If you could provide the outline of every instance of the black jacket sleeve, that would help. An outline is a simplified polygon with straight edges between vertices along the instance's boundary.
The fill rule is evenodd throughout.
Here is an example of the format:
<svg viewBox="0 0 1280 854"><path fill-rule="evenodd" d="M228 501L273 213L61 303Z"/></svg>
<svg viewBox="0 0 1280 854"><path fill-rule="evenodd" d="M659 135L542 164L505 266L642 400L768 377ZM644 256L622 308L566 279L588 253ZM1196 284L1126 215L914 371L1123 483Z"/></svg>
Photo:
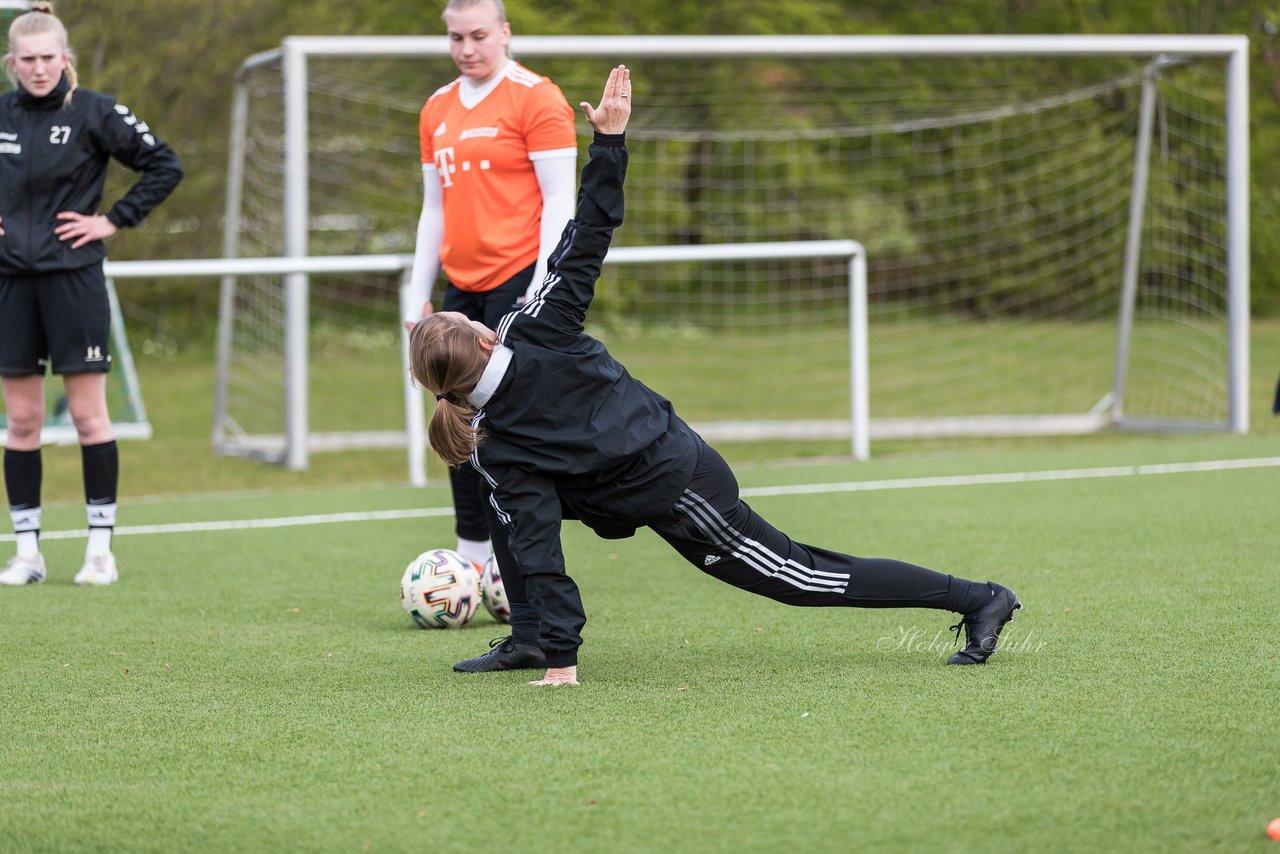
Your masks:
<svg viewBox="0 0 1280 854"><path fill-rule="evenodd" d="M175 152L165 143L156 137L149 127L125 107L111 102L110 107L101 118L98 127L99 139L104 149L125 166L142 174L128 191L105 215L118 228L137 226L149 213L170 195L183 176L181 164Z"/></svg>
<svg viewBox="0 0 1280 854"><path fill-rule="evenodd" d="M628 160L624 134L610 135L597 133L589 150L589 159L583 169L575 217L568 223L556 248L549 257L547 277L532 302L542 301L544 307L551 309L566 331L573 333L581 332L586 313L593 298L602 263L610 244L613 230L622 224L624 208L623 186Z"/></svg>

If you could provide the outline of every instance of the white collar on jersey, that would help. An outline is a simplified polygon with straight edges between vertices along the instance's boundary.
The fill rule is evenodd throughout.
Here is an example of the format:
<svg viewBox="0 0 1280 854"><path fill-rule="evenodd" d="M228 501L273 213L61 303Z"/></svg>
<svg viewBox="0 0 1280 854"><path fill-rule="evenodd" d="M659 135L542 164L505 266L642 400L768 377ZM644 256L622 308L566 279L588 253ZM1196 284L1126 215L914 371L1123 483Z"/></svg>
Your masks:
<svg viewBox="0 0 1280 854"><path fill-rule="evenodd" d="M462 77L458 92L460 101L466 109L472 109L491 93L506 76L515 61L508 58L503 66L489 81L482 85L476 87L466 76Z"/></svg>
<svg viewBox="0 0 1280 854"><path fill-rule="evenodd" d="M513 354L511 349L498 342L494 347L487 365L475 387L468 397L477 410L482 409L492 397L505 374L510 364Z"/></svg>

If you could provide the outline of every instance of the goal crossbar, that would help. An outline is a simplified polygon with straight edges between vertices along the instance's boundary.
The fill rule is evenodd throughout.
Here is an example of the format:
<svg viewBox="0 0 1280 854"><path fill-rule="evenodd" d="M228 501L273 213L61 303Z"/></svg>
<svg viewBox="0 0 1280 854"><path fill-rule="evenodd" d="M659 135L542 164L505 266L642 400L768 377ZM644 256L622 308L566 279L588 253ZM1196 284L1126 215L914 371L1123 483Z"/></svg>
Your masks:
<svg viewBox="0 0 1280 854"><path fill-rule="evenodd" d="M1222 152L1216 198L1223 199L1221 261L1214 269L1224 273L1226 414L1190 424L1194 427L1247 432L1249 231L1248 220L1247 36L1156 35L1060 36L524 36L513 39L513 48L522 57L554 59L599 57L611 62L664 57L706 62L723 58L848 60L922 58L1026 58L1105 57L1145 61L1149 80L1162 69L1191 59L1211 58L1221 70L1221 138L1214 151ZM279 204L279 245L257 250L257 254L280 254L300 261L310 256L313 166L309 162L310 116L309 62L323 58L448 60L448 41L436 36L290 36L277 49L249 57L241 67L233 109L237 129L243 124L248 102L250 71L275 67L276 85L281 184L271 202ZM1127 347L1135 278L1143 272L1133 263L1142 231L1146 160L1151 156L1152 110L1143 108L1135 151L1129 229L1122 309L1110 410L1063 416L1047 428L1059 433L1142 426L1148 422L1137 407L1125 407ZM1054 414L1021 421L1015 416L932 417L914 425L911 418L897 418L890 432L866 431L868 435L1018 435L1043 431ZM285 356L291 362L306 363L307 270L284 273ZM229 162L226 256L237 256L245 153L242 130L234 130ZM306 389L294 384L285 396L286 433L292 437L306 431ZM307 443L289 443L284 462L293 468L306 467ZM809 437L840 431L843 418L828 425L813 422ZM823 229L799 230L796 234L823 234ZM317 78L325 76L322 65L316 62ZM1145 100L1154 89L1148 86L1142 93ZM1176 425L1160 420L1161 430ZM928 115L915 122L936 122ZM1163 104L1155 121L1163 121ZM744 240L760 239L746 232Z"/></svg>
<svg viewBox="0 0 1280 854"><path fill-rule="evenodd" d="M630 57L686 57L694 54L705 58L757 56L863 57L878 58L907 56L928 57L992 56L1019 57L1042 55L1152 57L1163 54L1229 57L1247 52L1248 37L1235 35L1007 35L973 36L927 35L910 36L852 35L812 36L801 35L739 36L521 36L512 36L511 50L525 56L555 57L565 55L619 59ZM284 40L282 49L309 56L405 58L448 55L448 42L437 36L292 36ZM265 52L250 59L256 63L268 61L274 52Z"/></svg>
<svg viewBox="0 0 1280 854"><path fill-rule="evenodd" d="M765 435L813 435L814 431L850 439L852 457L867 460L870 442L867 331L867 268L864 248L854 240L813 241L612 248L604 259L607 266L673 263L760 260L839 259L847 264L849 310L850 420L824 425L819 422L800 422L769 430L768 425L715 422L693 425L711 439L747 439ZM286 354L286 400L301 400L304 410L288 412L286 435L273 437L229 437L232 427L215 417L213 444L218 451L249 456L267 456L283 444L286 463L292 468L305 468L311 451L340 450L355 447L407 447L410 483L426 484L426 433L421 394L408 372L404 372L405 431L381 431L348 436L312 434L306 405L309 374L306 350L304 346ZM109 263L108 274L114 278L221 277L224 301L232 299L237 276L271 274L289 276L328 273L399 273L401 308L407 303L407 276L413 261L412 255L339 256L197 259ZM230 315L220 318L218 363L228 360L229 331L223 328ZM215 398L225 401L227 372L219 370ZM293 339L305 343L305 316L288 320L304 327ZM407 365L408 333L402 330L402 355Z"/></svg>

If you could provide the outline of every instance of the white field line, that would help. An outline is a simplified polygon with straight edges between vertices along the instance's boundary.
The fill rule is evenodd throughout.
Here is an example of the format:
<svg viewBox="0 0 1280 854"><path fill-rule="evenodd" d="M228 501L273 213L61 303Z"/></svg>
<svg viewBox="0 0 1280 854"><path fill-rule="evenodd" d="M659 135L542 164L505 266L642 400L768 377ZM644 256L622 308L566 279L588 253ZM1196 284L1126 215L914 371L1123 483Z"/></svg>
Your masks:
<svg viewBox="0 0 1280 854"><path fill-rule="evenodd" d="M929 477L747 488L741 489L741 495L748 498L793 495L1006 484L1158 475L1280 467L1280 457L1261 458L1021 472ZM453 516L453 509L449 507L322 514L287 517L116 527L115 535L145 535L262 529L329 524ZM41 539L52 540L82 538L87 537L87 530L41 531ZM0 535L0 542L13 542L14 535Z"/></svg>
<svg viewBox="0 0 1280 854"><path fill-rule="evenodd" d="M750 497L873 491L938 487L1022 483L1069 480L1124 477L1276 467L1280 466L1280 457L1262 458L1076 469L912 478L827 484L807 484L788 486L750 488L741 490L743 497Z"/></svg>
<svg viewBox="0 0 1280 854"><path fill-rule="evenodd" d="M446 516L451 517L454 513L452 507L339 513L260 519L233 520L155 525L125 526L115 528L114 535L144 535L262 529L342 523L393 520ZM39 534L42 540L74 539L87 537L87 529L78 530L43 531ZM0 542L12 541L16 538L12 535L0 535Z"/></svg>

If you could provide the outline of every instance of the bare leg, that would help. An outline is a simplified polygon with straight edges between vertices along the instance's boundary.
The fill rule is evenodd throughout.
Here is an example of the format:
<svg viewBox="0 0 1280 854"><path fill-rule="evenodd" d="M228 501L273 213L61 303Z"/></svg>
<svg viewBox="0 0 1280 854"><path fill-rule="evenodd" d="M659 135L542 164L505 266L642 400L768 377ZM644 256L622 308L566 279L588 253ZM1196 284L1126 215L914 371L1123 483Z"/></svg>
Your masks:
<svg viewBox="0 0 1280 854"><path fill-rule="evenodd" d="M44 377L40 375L3 378L3 392L6 410L8 434L6 448L18 451L32 451L40 448L45 405L44 388Z"/></svg>
<svg viewBox="0 0 1280 854"><path fill-rule="evenodd" d="M78 373L65 375L64 380L69 410L81 445L94 445L112 441L114 437L106 400L106 373Z"/></svg>

